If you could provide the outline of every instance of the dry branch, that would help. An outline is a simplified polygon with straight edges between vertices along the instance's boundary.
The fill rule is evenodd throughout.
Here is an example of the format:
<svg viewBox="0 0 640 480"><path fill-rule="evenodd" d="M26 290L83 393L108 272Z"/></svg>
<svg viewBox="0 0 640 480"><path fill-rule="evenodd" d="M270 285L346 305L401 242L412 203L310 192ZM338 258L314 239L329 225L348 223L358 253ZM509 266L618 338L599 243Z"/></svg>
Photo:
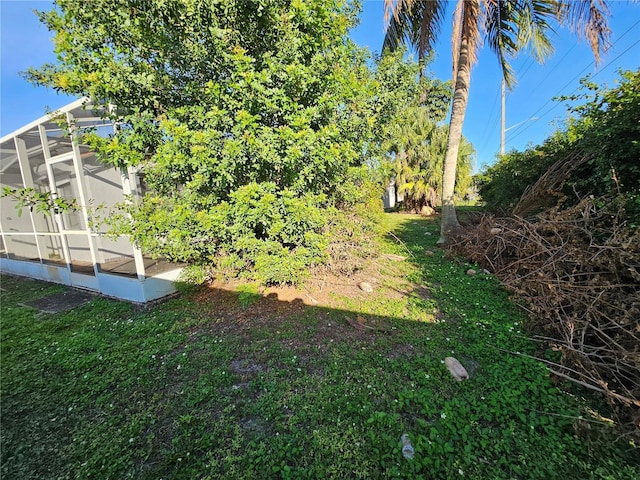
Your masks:
<svg viewBox="0 0 640 480"><path fill-rule="evenodd" d="M563 158L554 164L531 186L525 189L518 203L512 212L512 216L525 217L532 213L536 213L542 209L548 208L556 204L561 195L562 188L575 169L591 158L576 152L567 158Z"/></svg>
<svg viewBox="0 0 640 480"><path fill-rule="evenodd" d="M640 230L625 227L624 212L618 212L615 198L599 199L587 198L568 208L552 207L536 218L527 220L521 217L497 218L486 215L475 225L467 227L450 247L455 252L492 271L507 289L518 294L525 302L530 319L529 328L537 334L549 339L549 345L562 353L561 367L554 370L557 375L596 390L606 396L622 421L633 420L639 434L640 392ZM531 212L537 206L531 196L542 196L543 186L541 182L522 198L519 212ZM563 171L557 170L554 175L560 176Z"/></svg>

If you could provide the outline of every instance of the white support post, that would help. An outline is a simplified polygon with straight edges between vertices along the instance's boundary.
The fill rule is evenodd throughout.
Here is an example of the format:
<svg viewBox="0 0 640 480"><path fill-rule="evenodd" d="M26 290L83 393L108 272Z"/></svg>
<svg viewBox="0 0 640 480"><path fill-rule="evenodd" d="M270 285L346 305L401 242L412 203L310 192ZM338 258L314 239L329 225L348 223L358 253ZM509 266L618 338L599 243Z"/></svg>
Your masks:
<svg viewBox="0 0 640 480"><path fill-rule="evenodd" d="M24 140L15 135L14 139L14 143L18 160L19 167L21 172L22 182L25 188L33 188L35 187L28 162L28 154ZM30 209L29 214L36 246L38 252L39 262L43 264L43 255L40 246L38 236L36 233L38 231L32 210Z"/></svg>
<svg viewBox="0 0 640 480"><path fill-rule="evenodd" d="M58 195L53 170L49 161L51 158L51 154L45 128L41 123L38 127L40 136L40 140L43 148L43 152L50 190L55 197ZM71 270L71 257L65 232L65 227L63 222L62 215L54 212L54 217L56 224L57 224L63 251L64 259L70 272Z"/></svg>
<svg viewBox="0 0 640 480"><path fill-rule="evenodd" d="M132 243L133 252L137 275L139 280L142 281L145 279L146 275L144 260L142 252L139 247L138 247ZM130 168L126 170L122 167L120 171L123 193L126 196L133 196L133 190L131 186L132 169Z"/></svg>
<svg viewBox="0 0 640 480"><path fill-rule="evenodd" d="M2 224L0 221L0 237L2 240L2 251L4 251L5 255L8 256L7 244L2 226ZM1 254L1 250L0 252Z"/></svg>
<svg viewBox="0 0 640 480"><path fill-rule="evenodd" d="M99 274L98 263L98 258L89 223L89 218L87 206L89 200L87 197L87 192L83 170L80 149L76 138L74 138L75 132L73 125L73 116L70 112L66 112L66 117L69 127L69 132L72 142L73 160L73 164L80 196L80 202L82 215L85 223L88 242L95 274Z"/></svg>

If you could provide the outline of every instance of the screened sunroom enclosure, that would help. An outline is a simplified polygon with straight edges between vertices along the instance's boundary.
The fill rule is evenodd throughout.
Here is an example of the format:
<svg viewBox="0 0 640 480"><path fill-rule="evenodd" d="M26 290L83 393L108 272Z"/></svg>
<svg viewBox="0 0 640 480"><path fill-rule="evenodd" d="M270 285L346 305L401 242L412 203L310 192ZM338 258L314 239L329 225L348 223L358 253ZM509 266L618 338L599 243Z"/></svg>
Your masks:
<svg viewBox="0 0 640 480"><path fill-rule="evenodd" d="M91 129L100 135L107 135L113 131L114 125L101 119L87 99L81 99L0 139L0 184L16 189L32 188L41 193L50 192L55 196L76 201L80 208L64 213L52 212L48 215L25 207L19 215L14 198L4 197L0 198L0 268L3 272L26 276L92 290L107 295L138 302L157 299L174 291L173 283L180 271L180 266L158 259L147 257L124 236L114 239L105 235L104 227L91 222L91 216L98 212L103 216L109 214L110 208L128 198L140 197L141 191L140 179L134 169L122 170L100 163L90 148L72 140L78 130Z"/></svg>

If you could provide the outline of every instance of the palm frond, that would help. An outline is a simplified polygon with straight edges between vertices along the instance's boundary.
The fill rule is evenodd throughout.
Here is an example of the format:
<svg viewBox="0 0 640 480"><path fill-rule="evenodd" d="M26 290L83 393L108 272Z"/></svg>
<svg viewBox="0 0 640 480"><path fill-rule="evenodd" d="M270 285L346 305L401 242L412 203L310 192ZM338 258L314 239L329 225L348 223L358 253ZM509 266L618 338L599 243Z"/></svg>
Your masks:
<svg viewBox="0 0 640 480"><path fill-rule="evenodd" d="M510 59L514 58L518 50L517 32L513 21L514 14L513 9L514 5L513 2L499 1L485 1L484 18L483 24L486 32L486 39L487 43L491 49L497 56L503 72L503 76L508 86L512 87L515 82L513 71L509 63Z"/></svg>
<svg viewBox="0 0 640 480"><path fill-rule="evenodd" d="M610 11L605 0L565 0L559 2L558 15L561 22L568 23L571 28L590 43L595 59L597 65L600 61L600 55L610 47L610 37L611 31L608 25L607 17L610 15Z"/></svg>
<svg viewBox="0 0 640 480"><path fill-rule="evenodd" d="M441 25L444 18L444 14L446 9L446 2L440 1L420 1L416 8L416 12L421 20L417 45L419 58L424 58L426 54L432 50L435 44L435 40L439 34Z"/></svg>
<svg viewBox="0 0 640 480"><path fill-rule="evenodd" d="M549 34L555 33L555 29L551 25L550 21L556 17L557 7L557 0L521 0L522 7L517 9L516 14L516 22L518 30L518 43L520 48L527 47L529 48L537 61L542 62L554 51Z"/></svg>
<svg viewBox="0 0 640 480"><path fill-rule="evenodd" d="M393 15L389 15L389 9L388 4L392 4L393 2L385 0L385 35L382 48L383 52L387 50L394 52L398 49L405 39L407 29L406 25L412 21L409 12L404 10L400 11L392 11Z"/></svg>
<svg viewBox="0 0 640 480"><path fill-rule="evenodd" d="M522 49L528 48L540 63L554 51L548 34L555 32L550 22L556 15L558 4L556 0L484 0L484 25L487 36L487 42L492 51L496 54L500 63L506 83L511 88L516 81L509 63Z"/></svg>
<svg viewBox="0 0 640 480"><path fill-rule="evenodd" d="M383 51L387 49L394 52L402 43L406 43L417 49L418 56L421 60L432 50L436 38L439 33L447 2L443 0L384 0L386 33L383 43Z"/></svg>
<svg viewBox="0 0 640 480"><path fill-rule="evenodd" d="M383 51L387 50L394 51L398 49L401 44L405 41L407 36L411 29L410 27L415 21L411 14L413 0L384 0L384 14L385 36L383 43Z"/></svg>

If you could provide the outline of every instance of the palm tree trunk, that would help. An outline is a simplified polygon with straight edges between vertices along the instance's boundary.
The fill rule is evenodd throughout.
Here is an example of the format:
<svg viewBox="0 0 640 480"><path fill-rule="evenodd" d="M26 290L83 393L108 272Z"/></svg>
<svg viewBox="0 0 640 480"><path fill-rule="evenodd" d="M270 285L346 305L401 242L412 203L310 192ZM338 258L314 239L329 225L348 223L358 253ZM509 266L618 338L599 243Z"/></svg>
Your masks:
<svg viewBox="0 0 640 480"><path fill-rule="evenodd" d="M462 129L468 101L471 67L469 55L469 40L464 34L461 42L457 67L453 101L444 166L442 194L441 234L437 244L446 244L452 233L460 227L457 217L454 202L454 194L458 153L462 135Z"/></svg>

